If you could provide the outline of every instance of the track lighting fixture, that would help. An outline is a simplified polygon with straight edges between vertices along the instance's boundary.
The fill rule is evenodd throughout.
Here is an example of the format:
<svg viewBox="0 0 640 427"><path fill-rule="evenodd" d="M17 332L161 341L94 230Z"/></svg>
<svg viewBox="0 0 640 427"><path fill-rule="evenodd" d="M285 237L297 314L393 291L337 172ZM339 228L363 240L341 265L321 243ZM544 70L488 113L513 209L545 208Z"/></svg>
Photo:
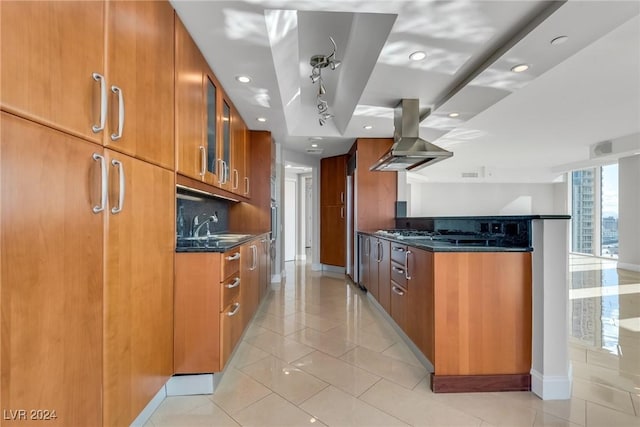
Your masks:
<svg viewBox="0 0 640 427"><path fill-rule="evenodd" d="M310 64L312 67L312 71L310 77L313 84L318 83L317 103L318 113L320 116L318 121L320 126L324 125L328 119L332 118L334 115L328 112L328 103L323 97L326 93L326 88L324 85L321 74L321 69L328 67L332 70L336 70L341 65L341 61L336 59L337 46L333 38L329 36L329 39L333 46L333 51L328 55L313 55L310 60Z"/></svg>

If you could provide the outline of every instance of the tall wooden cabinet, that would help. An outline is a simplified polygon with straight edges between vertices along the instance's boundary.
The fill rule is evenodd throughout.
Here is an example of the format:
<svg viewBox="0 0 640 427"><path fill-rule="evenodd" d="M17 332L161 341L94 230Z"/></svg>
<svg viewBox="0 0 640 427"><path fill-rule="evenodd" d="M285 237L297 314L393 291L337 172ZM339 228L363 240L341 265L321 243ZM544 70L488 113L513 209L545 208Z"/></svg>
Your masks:
<svg viewBox="0 0 640 427"><path fill-rule="evenodd" d="M346 266L346 171L347 155L331 157L321 159L320 184L321 213L320 222L320 263L341 267Z"/></svg>
<svg viewBox="0 0 640 427"><path fill-rule="evenodd" d="M2 324L0 335L0 399L5 409L38 408L56 410L57 419L45 423L58 426L102 425L101 395L102 378L103 256L103 223L106 212L93 213L93 208L100 203L100 181L99 166L92 156L102 150L99 146L3 112L0 121L0 317Z"/></svg>
<svg viewBox="0 0 640 427"><path fill-rule="evenodd" d="M0 219L2 223L0 305L2 324L0 339L1 398L4 407L56 409L58 418L52 425L129 425L172 374L172 292L175 197L173 126L173 11L169 2L95 2L3 2L1 6L1 76L2 138L0 142L2 169ZM18 267L28 255L29 263Z"/></svg>

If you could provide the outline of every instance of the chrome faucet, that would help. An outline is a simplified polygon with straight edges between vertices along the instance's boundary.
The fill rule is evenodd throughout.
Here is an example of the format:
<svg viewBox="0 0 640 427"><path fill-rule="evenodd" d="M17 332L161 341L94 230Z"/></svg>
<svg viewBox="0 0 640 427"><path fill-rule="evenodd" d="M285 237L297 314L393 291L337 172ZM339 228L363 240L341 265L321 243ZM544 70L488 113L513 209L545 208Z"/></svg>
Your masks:
<svg viewBox="0 0 640 427"><path fill-rule="evenodd" d="M209 224L210 222L217 223L218 221L217 210L214 214L205 219L202 223L199 223L199 215L194 216L192 225L193 233L192 232L193 237L199 237L199 233L201 229L206 225L207 231L207 236L210 235L210 231Z"/></svg>

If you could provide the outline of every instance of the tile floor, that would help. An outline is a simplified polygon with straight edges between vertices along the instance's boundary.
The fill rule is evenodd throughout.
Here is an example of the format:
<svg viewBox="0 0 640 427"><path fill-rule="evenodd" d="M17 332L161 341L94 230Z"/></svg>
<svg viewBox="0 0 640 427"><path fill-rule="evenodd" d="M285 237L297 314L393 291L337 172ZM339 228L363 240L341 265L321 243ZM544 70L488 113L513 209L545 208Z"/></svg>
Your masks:
<svg viewBox="0 0 640 427"><path fill-rule="evenodd" d="M640 426L640 273L616 271L614 261L571 256L571 288L572 336L570 344L574 374L573 397L565 401L542 401L529 392L454 394L432 394L427 372L385 320L369 302L365 294L338 275L310 271L305 264L287 263L287 283L275 285L246 332L218 388L213 395L168 397L148 421L145 427L192 426L447 426Z"/></svg>

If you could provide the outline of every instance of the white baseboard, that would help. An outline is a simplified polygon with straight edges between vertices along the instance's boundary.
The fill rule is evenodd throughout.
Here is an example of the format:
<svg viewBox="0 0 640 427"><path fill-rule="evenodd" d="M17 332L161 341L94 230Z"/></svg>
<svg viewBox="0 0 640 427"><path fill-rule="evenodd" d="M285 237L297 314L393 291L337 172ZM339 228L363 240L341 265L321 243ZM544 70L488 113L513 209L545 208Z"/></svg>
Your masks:
<svg viewBox="0 0 640 427"><path fill-rule="evenodd" d="M300 254L295 256L295 260L306 260L306 254Z"/></svg>
<svg viewBox="0 0 640 427"><path fill-rule="evenodd" d="M131 427L141 427L148 422L152 415L155 411L165 399L167 395L166 390L166 386L165 384L151 400L136 418L131 424Z"/></svg>
<svg viewBox="0 0 640 427"><path fill-rule="evenodd" d="M635 264L618 262L617 264L617 268L619 269L635 271L636 272L640 272L640 265Z"/></svg>
<svg viewBox="0 0 640 427"><path fill-rule="evenodd" d="M570 399L572 388L572 368L569 364L568 375L566 376L545 376L541 374L536 370L532 369L531 372L531 391L543 400L565 400Z"/></svg>
<svg viewBox="0 0 640 427"><path fill-rule="evenodd" d="M214 375L212 374L199 374L197 375L180 375L171 377L166 384L166 392L167 396L180 396L189 395L212 394L214 389L213 387L214 383L213 379Z"/></svg>

